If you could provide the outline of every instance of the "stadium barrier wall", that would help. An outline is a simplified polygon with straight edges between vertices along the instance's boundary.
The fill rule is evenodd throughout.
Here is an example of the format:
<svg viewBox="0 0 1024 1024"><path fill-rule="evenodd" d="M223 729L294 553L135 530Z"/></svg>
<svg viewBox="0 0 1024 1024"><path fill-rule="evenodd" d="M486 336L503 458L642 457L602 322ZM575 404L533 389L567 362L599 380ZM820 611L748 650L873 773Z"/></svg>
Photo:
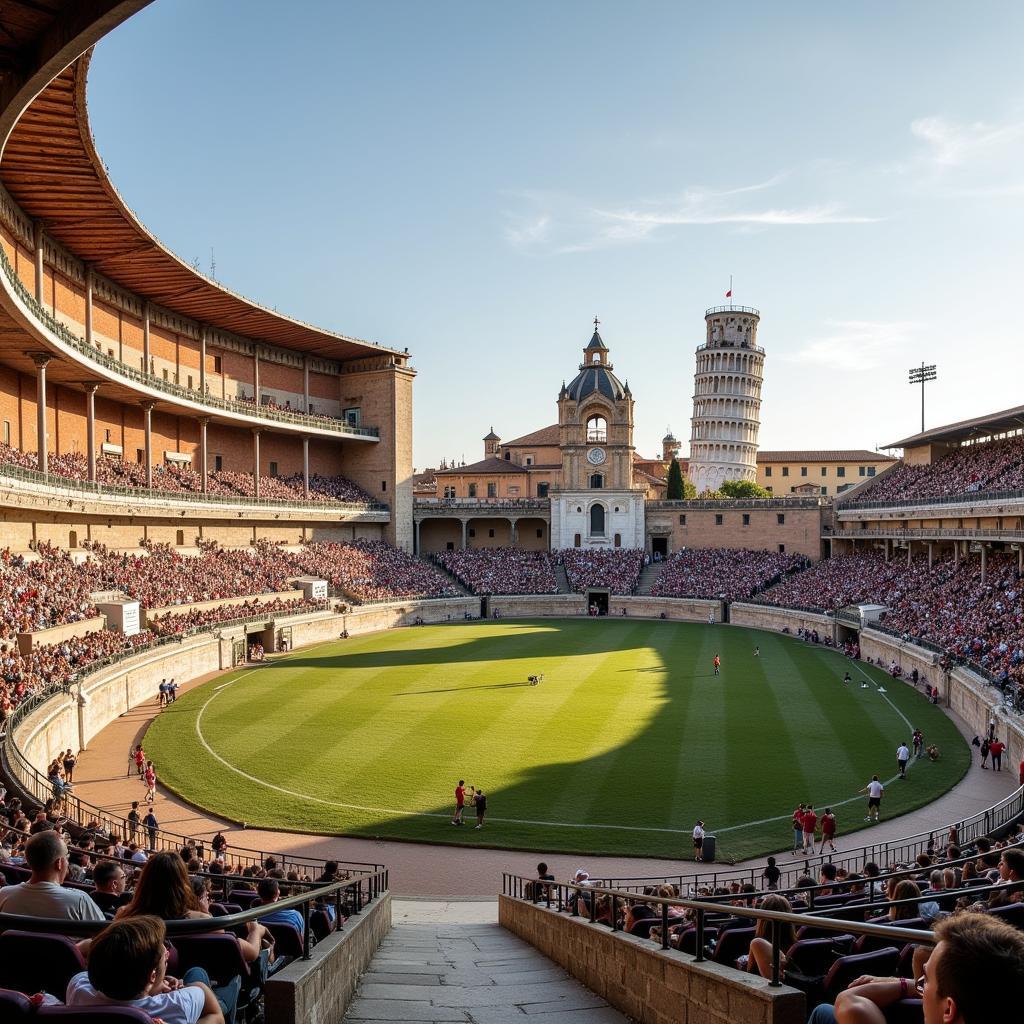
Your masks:
<svg viewBox="0 0 1024 1024"><path fill-rule="evenodd" d="M95 617L38 631L17 634L17 640L19 653L24 656L30 654L34 647L61 643L65 640L84 636L88 633L99 631L105 628L106 622L106 616L100 615Z"/></svg>
<svg viewBox="0 0 1024 1024"><path fill-rule="evenodd" d="M609 618L622 617L622 608L626 609L627 616L670 619L677 621L706 621L713 612L717 621L721 621L722 605L720 601L693 599L662 598L609 594ZM557 594L553 595L498 595L488 598L488 609L491 614L497 611L501 617L563 617L586 616L588 612L586 594Z"/></svg>
<svg viewBox="0 0 1024 1024"><path fill-rule="evenodd" d="M244 596L151 608L141 611L145 621L144 628L154 616L175 615L183 615L195 611L205 611L221 607L230 607L253 602L259 605L277 600L286 601L300 599L305 596L301 590L292 589L285 591Z"/></svg>
<svg viewBox="0 0 1024 1024"><path fill-rule="evenodd" d="M70 693L53 696L19 722L12 740L29 763L45 776L50 760L57 754L69 748L77 752L87 748L89 741L116 718L155 696L160 678L174 678L179 684L232 667L232 639L244 635L244 627L222 627L141 653L83 677L80 698L75 685ZM479 613L478 598L398 602L356 607L344 615L316 613L274 618L275 629L291 628L292 648L336 639L346 628L353 635L413 624L417 617L428 623L462 620L467 612Z"/></svg>
<svg viewBox="0 0 1024 1024"><path fill-rule="evenodd" d="M267 980L265 987L265 1017L277 1024L300 1024L341 1021L356 992L357 985L384 937L392 926L391 893L385 892L360 914L348 918L343 930L335 932L315 946L310 960L296 959Z"/></svg>
<svg viewBox="0 0 1024 1024"><path fill-rule="evenodd" d="M804 1024L806 1017L804 993L785 986L770 988L767 980L710 961L696 962L693 957L675 950L662 950L646 940L591 923L584 917L575 917L505 895L499 895L499 923L547 956L618 1010L642 1024L675 1024L681 1020L706 1024Z"/></svg>
<svg viewBox="0 0 1024 1024"><path fill-rule="evenodd" d="M730 624L778 632L787 627L794 636L800 628L819 631L819 635L834 639L834 620L827 615L799 610L781 608L765 605L735 602L730 605L729 620Z"/></svg>

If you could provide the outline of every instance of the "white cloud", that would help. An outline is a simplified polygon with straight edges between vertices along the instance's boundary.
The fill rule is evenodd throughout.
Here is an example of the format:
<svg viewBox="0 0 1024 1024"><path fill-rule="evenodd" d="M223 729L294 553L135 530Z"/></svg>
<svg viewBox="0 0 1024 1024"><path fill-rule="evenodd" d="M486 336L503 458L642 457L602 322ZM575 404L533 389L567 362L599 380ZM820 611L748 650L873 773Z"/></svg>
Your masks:
<svg viewBox="0 0 1024 1024"><path fill-rule="evenodd" d="M946 168L960 166L992 156L1020 141L1024 136L1024 121L1009 121L999 124L983 122L960 123L939 115L933 115L915 120L909 125L912 135L926 144L928 159L939 167Z"/></svg>
<svg viewBox="0 0 1024 1024"><path fill-rule="evenodd" d="M506 240L515 247L526 247L543 242L547 237L551 224L551 218L546 213L532 218L521 218L509 217L512 221L505 229Z"/></svg>
<svg viewBox="0 0 1024 1024"><path fill-rule="evenodd" d="M853 371L867 371L876 369L884 364L892 354L897 354L912 341L923 325L913 322L826 321L822 336L809 340L797 351L781 355L783 361L823 367L834 370Z"/></svg>

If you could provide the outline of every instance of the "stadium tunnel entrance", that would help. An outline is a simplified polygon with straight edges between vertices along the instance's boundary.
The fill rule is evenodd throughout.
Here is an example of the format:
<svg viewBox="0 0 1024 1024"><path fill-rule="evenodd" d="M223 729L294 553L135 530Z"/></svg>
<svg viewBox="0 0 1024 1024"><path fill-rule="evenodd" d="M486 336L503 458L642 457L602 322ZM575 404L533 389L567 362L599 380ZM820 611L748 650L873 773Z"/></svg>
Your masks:
<svg viewBox="0 0 1024 1024"><path fill-rule="evenodd" d="M595 615L607 615L609 611L609 602L610 592L606 589L602 590L588 590L587 595L587 606L591 613Z"/></svg>
<svg viewBox="0 0 1024 1024"><path fill-rule="evenodd" d="M668 556L668 546L669 540L667 536L653 536L651 539L651 553L652 557L659 557L666 560Z"/></svg>

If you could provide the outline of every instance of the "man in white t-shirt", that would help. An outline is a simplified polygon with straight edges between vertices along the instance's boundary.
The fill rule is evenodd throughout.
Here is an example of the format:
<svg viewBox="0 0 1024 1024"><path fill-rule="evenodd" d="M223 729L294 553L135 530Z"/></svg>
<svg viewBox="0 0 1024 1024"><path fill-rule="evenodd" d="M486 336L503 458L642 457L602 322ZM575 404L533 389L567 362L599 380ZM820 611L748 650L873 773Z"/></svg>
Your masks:
<svg viewBox="0 0 1024 1024"><path fill-rule="evenodd" d="M163 921L154 916L139 916L114 922L94 939L88 956L88 970L72 977L68 985L65 1002L70 1007L128 1006L137 1008L167 1024L225 1024L225 1017L233 1021L239 986L237 977L230 985L213 990L205 972L198 968L189 971L182 980L166 976L167 953L164 943L166 931Z"/></svg>
<svg viewBox="0 0 1024 1024"><path fill-rule="evenodd" d="M703 843L705 835L704 824L702 820L698 820L696 823L692 833L694 850L694 858L695 862L699 862L703 860Z"/></svg>
<svg viewBox="0 0 1024 1024"><path fill-rule="evenodd" d="M48 830L34 834L28 841L25 848L25 859L32 872L29 881L0 888L0 912L20 915L83 921L104 921L105 917L100 909L87 893L79 889L65 888L62 884L68 874L69 867L67 846L56 831Z"/></svg>
<svg viewBox="0 0 1024 1024"><path fill-rule="evenodd" d="M906 778L906 767L910 757L910 751L906 744L901 742L896 753L899 776L902 780Z"/></svg>
<svg viewBox="0 0 1024 1024"><path fill-rule="evenodd" d="M877 775L874 775L871 780L866 786L862 788L861 792L867 792L868 796L868 814L864 820L875 822L879 821L880 807L880 802L884 789Z"/></svg>

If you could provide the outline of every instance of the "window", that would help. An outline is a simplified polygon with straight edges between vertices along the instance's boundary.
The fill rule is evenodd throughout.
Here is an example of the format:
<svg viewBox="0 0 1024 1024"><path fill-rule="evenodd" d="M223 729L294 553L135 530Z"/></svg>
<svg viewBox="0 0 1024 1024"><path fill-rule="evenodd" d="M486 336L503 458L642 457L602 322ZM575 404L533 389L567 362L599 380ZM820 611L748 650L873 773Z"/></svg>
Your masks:
<svg viewBox="0 0 1024 1024"><path fill-rule="evenodd" d="M7 445L11 445L11 424L9 420L3 420L3 443Z"/></svg>
<svg viewBox="0 0 1024 1024"><path fill-rule="evenodd" d="M603 475L599 473L595 473L590 476L590 487L593 489L599 489L603 487Z"/></svg>
<svg viewBox="0 0 1024 1024"><path fill-rule="evenodd" d="M223 374L223 360L221 355L213 355L213 372L217 374Z"/></svg>
<svg viewBox="0 0 1024 1024"><path fill-rule="evenodd" d="M105 443L110 443L111 441L112 431L109 429L105 429Z"/></svg>
<svg viewBox="0 0 1024 1024"><path fill-rule="evenodd" d="M782 476L784 477L788 477L789 475L789 467L784 466L783 468L782 466Z"/></svg>
<svg viewBox="0 0 1024 1024"><path fill-rule="evenodd" d="M467 533L468 537L473 538L475 538L475 528L468 528Z"/></svg>
<svg viewBox="0 0 1024 1024"><path fill-rule="evenodd" d="M78 531L72 530L69 533L68 548L77 548L78 545L77 532Z"/></svg>
<svg viewBox="0 0 1024 1024"><path fill-rule="evenodd" d="M145 449L136 449L136 460L138 465L144 465L146 460L145 457Z"/></svg>
<svg viewBox="0 0 1024 1024"><path fill-rule="evenodd" d="M487 482L487 498L493 498L497 496L496 482Z"/></svg>
<svg viewBox="0 0 1024 1024"><path fill-rule="evenodd" d="M866 474L866 466L858 466L858 475L863 478Z"/></svg>
<svg viewBox="0 0 1024 1024"><path fill-rule="evenodd" d="M845 466L839 466L836 470L836 474L838 478L844 478L845 476L846 470Z"/></svg>
<svg viewBox="0 0 1024 1024"><path fill-rule="evenodd" d="M259 399L259 404L262 406L268 406L271 402L273 397L268 394L261 393Z"/></svg>
<svg viewBox="0 0 1024 1024"><path fill-rule="evenodd" d="M778 546L778 553L783 554L785 553L785 544L780 543Z"/></svg>
<svg viewBox="0 0 1024 1024"><path fill-rule="evenodd" d="M574 547L577 548L581 547L581 535L577 532L574 536Z"/></svg>
<svg viewBox="0 0 1024 1024"><path fill-rule="evenodd" d="M595 503L590 509L590 532L591 536L605 536L605 510L603 506Z"/></svg>
<svg viewBox="0 0 1024 1024"><path fill-rule="evenodd" d="M473 498L477 498L477 485L474 483L469 483L467 491L468 497Z"/></svg>
<svg viewBox="0 0 1024 1024"><path fill-rule="evenodd" d="M742 516L742 526L750 526L750 517L749 513L743 513Z"/></svg>
<svg viewBox="0 0 1024 1024"><path fill-rule="evenodd" d="M764 473L765 477L772 477L772 467L767 465L764 469Z"/></svg>
<svg viewBox="0 0 1024 1024"><path fill-rule="evenodd" d="M800 473L801 477L807 477L808 473L808 469L805 465L805 467L801 467L801 469Z"/></svg>
<svg viewBox="0 0 1024 1024"><path fill-rule="evenodd" d="M445 499L454 499L456 496L456 492L455 487L450 485L444 487L444 493L443 495Z"/></svg>
<svg viewBox="0 0 1024 1024"><path fill-rule="evenodd" d="M595 442L602 443L607 440L607 421L603 416L597 415L592 415L587 420L587 441L591 443Z"/></svg>
<svg viewBox="0 0 1024 1024"><path fill-rule="evenodd" d="M504 456L505 461L511 461L511 452L509 451L505 451Z"/></svg>
<svg viewBox="0 0 1024 1024"><path fill-rule="evenodd" d="M823 478L827 476L827 467L822 466L820 474Z"/></svg>
<svg viewBox="0 0 1024 1024"><path fill-rule="evenodd" d="M537 497L542 498L548 497L549 486L550 486L548 482L542 482L537 484Z"/></svg>
<svg viewBox="0 0 1024 1024"><path fill-rule="evenodd" d="M387 488L387 481L382 479L381 484L381 490L382 492L386 492Z"/></svg>
<svg viewBox="0 0 1024 1024"><path fill-rule="evenodd" d="M785 513L777 513L777 525L785 525Z"/></svg>
<svg viewBox="0 0 1024 1024"><path fill-rule="evenodd" d="M715 526L719 526L723 525L723 514L715 514Z"/></svg>
<svg viewBox="0 0 1024 1024"><path fill-rule="evenodd" d="M270 477L278 477L278 463L275 461L271 461L269 464L269 473Z"/></svg>
<svg viewBox="0 0 1024 1024"><path fill-rule="evenodd" d="M820 494L823 496L827 496L828 490L829 489L825 486L821 486L820 489Z"/></svg>
<svg viewBox="0 0 1024 1024"><path fill-rule="evenodd" d="M526 466L530 466L534 464L535 458L533 454L529 454L525 456L524 463Z"/></svg>
<svg viewBox="0 0 1024 1024"><path fill-rule="evenodd" d="M538 528L536 531L536 535L538 539L544 538L543 537L544 533L543 528Z"/></svg>
<svg viewBox="0 0 1024 1024"><path fill-rule="evenodd" d="M621 536L618 532L614 536L614 548L621 548Z"/></svg>
<svg viewBox="0 0 1024 1024"><path fill-rule="evenodd" d="M357 427L361 425L361 407L351 407L343 410L343 418L348 426Z"/></svg>
<svg viewBox="0 0 1024 1024"><path fill-rule="evenodd" d="M683 526L687 526L686 519L686 514L679 514L679 525Z"/></svg>
<svg viewBox="0 0 1024 1024"><path fill-rule="evenodd" d="M494 539L495 533L494 529L489 529L489 537Z"/></svg>
<svg viewBox="0 0 1024 1024"><path fill-rule="evenodd" d="M184 546L184 530L176 530L176 546Z"/></svg>
<svg viewBox="0 0 1024 1024"><path fill-rule="evenodd" d="M446 543L446 550L453 551L455 548L454 542L450 541L449 541L447 542Z"/></svg>
<svg viewBox="0 0 1024 1024"><path fill-rule="evenodd" d="M868 466L867 469L867 476L872 478L875 474L876 470L874 466Z"/></svg>
<svg viewBox="0 0 1024 1024"><path fill-rule="evenodd" d="M214 455L214 467L215 471L222 471L223 467L223 459L222 455Z"/></svg>

